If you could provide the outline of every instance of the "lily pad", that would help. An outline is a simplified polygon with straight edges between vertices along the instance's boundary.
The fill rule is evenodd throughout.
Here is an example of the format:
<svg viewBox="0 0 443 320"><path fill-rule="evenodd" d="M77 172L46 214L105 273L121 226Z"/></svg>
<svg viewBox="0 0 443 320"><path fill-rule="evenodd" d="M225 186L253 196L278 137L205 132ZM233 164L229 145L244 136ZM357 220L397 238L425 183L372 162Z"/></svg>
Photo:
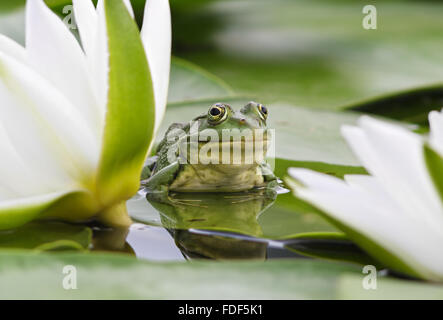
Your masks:
<svg viewBox="0 0 443 320"><path fill-rule="evenodd" d="M295 252L306 256L337 261L343 261L355 263L361 265L373 265L382 268L378 263L351 241L347 238L345 234L337 232L313 232L309 233L301 233L293 237L285 243L285 247Z"/></svg>
<svg viewBox="0 0 443 320"><path fill-rule="evenodd" d="M225 82L208 72L194 64L178 58L173 58L171 72L171 80L168 99L168 104L185 104L197 100L214 100L226 97L229 97L233 95L233 91Z"/></svg>
<svg viewBox="0 0 443 320"><path fill-rule="evenodd" d="M290 193L278 195L274 205L260 215L258 221L262 229L265 236L272 239L286 239L292 237L297 234L312 232L334 232L339 231L323 218L311 210L310 206L294 198Z"/></svg>
<svg viewBox="0 0 443 320"><path fill-rule="evenodd" d="M406 121L424 126L428 126L428 115L431 110L441 110L443 106L443 86L439 85L433 87L421 88L399 92L385 96L375 98L352 105L347 109L364 113L378 115L397 120Z"/></svg>
<svg viewBox="0 0 443 320"><path fill-rule="evenodd" d="M363 275L361 268L347 264L300 259L288 261L250 262L210 262L194 261L190 263L150 263L119 255L99 254L36 254L10 251L0 253L0 281L3 289L0 293L1 299L89 299L269 299L441 299L443 295L443 287L435 284L382 277L377 278L377 290L365 290L362 286ZM76 267L77 290L64 290L63 285L63 268L68 265Z"/></svg>
<svg viewBox="0 0 443 320"><path fill-rule="evenodd" d="M409 280L401 280L382 277L377 277L377 289L364 289L362 285L362 278L354 275L344 275L339 279L337 297L338 299L373 300L428 300L443 299L443 286L441 285Z"/></svg>
<svg viewBox="0 0 443 320"><path fill-rule="evenodd" d="M195 261L188 263L150 263L119 255L99 254L68 254L62 253L55 255L42 254L38 255L14 251L9 252L0 252L0 282L3 289L0 293L1 299L72 299L248 299L330 299L335 297L337 278L344 273L358 273L360 269L352 265L306 260L255 262L203 262ZM76 267L77 290L64 290L63 285L63 268L68 265Z"/></svg>

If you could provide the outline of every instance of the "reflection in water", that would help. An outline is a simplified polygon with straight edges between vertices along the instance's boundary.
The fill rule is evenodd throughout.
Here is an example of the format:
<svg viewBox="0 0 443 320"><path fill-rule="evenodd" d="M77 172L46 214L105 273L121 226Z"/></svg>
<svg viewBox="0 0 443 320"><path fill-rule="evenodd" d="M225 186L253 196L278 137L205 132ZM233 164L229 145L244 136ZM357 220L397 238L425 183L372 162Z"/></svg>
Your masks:
<svg viewBox="0 0 443 320"><path fill-rule="evenodd" d="M129 228L107 228L100 226L95 226L91 229L93 230L92 247L94 251L104 251L119 252L131 254L135 254L132 248L126 241L129 232Z"/></svg>
<svg viewBox="0 0 443 320"><path fill-rule="evenodd" d="M150 193L145 196L153 207L160 212L161 220L163 227L170 229L199 229L224 231L243 234L258 237L262 237L263 233L257 220L260 215L273 204L276 198L276 191L267 189L255 189L249 192L233 193L171 193L161 201L154 200Z"/></svg>
<svg viewBox="0 0 443 320"><path fill-rule="evenodd" d="M163 228L147 226L142 224L133 224L130 229L128 236L126 239L127 243L132 247L137 257L143 259L154 261L182 261L185 259L180 249L176 246L174 241L167 230Z"/></svg>
<svg viewBox="0 0 443 320"><path fill-rule="evenodd" d="M266 259L268 243L264 240L256 239L262 236L262 230L257 220L258 216L272 204L276 197L276 192L268 189L258 189L247 192L237 193L171 193L166 197L160 197L163 201L157 201L158 196L152 198L148 192L147 197L148 201L160 212L162 224L169 231L177 246L187 258L204 258L225 260L240 259ZM201 229L222 231L226 233L220 234L213 232L198 233ZM236 236L238 234L253 236L246 239Z"/></svg>
<svg viewBox="0 0 443 320"><path fill-rule="evenodd" d="M134 224L128 229L110 229L94 228L93 250L102 251L116 251L135 255L140 258L159 261L193 259L199 258L223 260L247 259L264 260L270 257L292 257L298 255L287 250L282 243L261 238L263 234L257 219L264 211L270 207L276 198L277 192L267 189L258 189L247 192L239 193L209 193L205 194L183 193L172 193L165 197L161 197L162 201L154 201L147 195L148 200L154 208L158 210L163 228L149 226L142 224Z"/></svg>
<svg viewBox="0 0 443 320"><path fill-rule="evenodd" d="M258 239L253 239L245 240L235 236L226 234L222 235L211 232L204 233L194 232L187 230L174 230L170 232L173 236L177 245L187 258L202 258L222 260L251 259L265 260L267 256L267 251L268 245L267 241L261 241Z"/></svg>
<svg viewBox="0 0 443 320"><path fill-rule="evenodd" d="M118 252L133 255L138 258L153 261L183 261L189 259L208 259L227 260L246 259L263 260L271 258L287 258L300 257L300 255L287 249L284 242L279 242L232 233L193 229L187 230L172 230L136 223L126 230L97 227L93 227L94 233L92 251L99 251Z"/></svg>
<svg viewBox="0 0 443 320"><path fill-rule="evenodd" d="M112 251L134 255L139 258L154 261L182 261L186 259L202 259L231 260L244 259L263 260L275 258L290 258L311 257L350 261L357 263L370 261L366 255L341 234L334 232L300 233L289 239L276 241L268 239L263 235L262 228L257 219L273 205L278 193L285 193L284 189L280 190L259 189L241 193L173 193L160 197L156 194L154 198L162 201L153 201L149 195L141 192L136 200L146 202L145 195L150 204L149 217L153 218L152 211L157 211L155 219L161 227L136 223L127 229L116 229L93 227L94 233L92 251ZM143 207L131 208L144 212Z"/></svg>

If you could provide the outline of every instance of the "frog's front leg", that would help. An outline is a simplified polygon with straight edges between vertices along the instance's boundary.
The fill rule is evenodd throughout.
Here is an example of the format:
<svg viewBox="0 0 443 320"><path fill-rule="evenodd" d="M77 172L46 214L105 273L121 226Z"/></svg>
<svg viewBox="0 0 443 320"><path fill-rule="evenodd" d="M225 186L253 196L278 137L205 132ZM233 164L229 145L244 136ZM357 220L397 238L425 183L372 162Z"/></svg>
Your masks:
<svg viewBox="0 0 443 320"><path fill-rule="evenodd" d="M266 191L271 198L275 197L277 188L279 186L278 179L274 174L269 164L265 162L263 162L260 166L264 180L266 184Z"/></svg>
<svg viewBox="0 0 443 320"><path fill-rule="evenodd" d="M260 168L265 182L268 183L270 183L274 181L277 182L278 179L277 178L274 174L270 166L267 162L264 162L260 164Z"/></svg>
<svg viewBox="0 0 443 320"><path fill-rule="evenodd" d="M155 156L147 158L145 161L142 171L141 176L141 184L142 186L144 182L148 180L151 175L157 161L158 161L158 157L156 154Z"/></svg>
<svg viewBox="0 0 443 320"><path fill-rule="evenodd" d="M148 190L147 197L150 199L167 203L168 201L169 186L172 182L180 168L178 161L175 161L157 172L152 176L148 180L142 181L142 185Z"/></svg>

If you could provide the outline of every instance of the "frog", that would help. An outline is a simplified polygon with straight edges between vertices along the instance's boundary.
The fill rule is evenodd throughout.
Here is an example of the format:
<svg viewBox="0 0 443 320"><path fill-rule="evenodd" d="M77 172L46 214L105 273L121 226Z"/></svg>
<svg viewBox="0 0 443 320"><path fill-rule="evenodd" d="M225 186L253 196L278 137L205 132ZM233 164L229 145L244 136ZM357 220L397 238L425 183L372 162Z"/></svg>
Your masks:
<svg viewBox="0 0 443 320"><path fill-rule="evenodd" d="M206 112L197 116L187 123L174 123L169 126L164 137L157 146L155 156L147 159L142 174L142 186L152 194L166 194L170 192L189 192L193 193L206 192L221 192L225 193L242 192L257 188L266 188L270 190L278 186L278 180L265 158L270 141L270 131L267 126L268 108L261 103L250 101L236 112L229 104L220 102L212 104ZM241 157L235 157L235 149L241 153ZM255 157L253 161L246 161L251 154ZM231 136L225 133L237 133ZM254 153L250 148L254 146ZM227 149L231 151L223 154ZM210 161L214 159L219 161Z"/></svg>

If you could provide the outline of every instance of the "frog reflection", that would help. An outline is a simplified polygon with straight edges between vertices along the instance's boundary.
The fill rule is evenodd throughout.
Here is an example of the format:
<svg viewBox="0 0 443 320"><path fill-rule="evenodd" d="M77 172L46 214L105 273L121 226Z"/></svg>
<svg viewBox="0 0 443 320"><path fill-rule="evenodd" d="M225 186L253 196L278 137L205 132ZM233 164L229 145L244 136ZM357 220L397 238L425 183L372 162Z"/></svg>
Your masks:
<svg viewBox="0 0 443 320"><path fill-rule="evenodd" d="M185 230L170 230L178 247L187 259L204 259L227 260L247 259L250 260L265 260L267 257L267 242L252 239L244 239L233 236L216 235L204 232Z"/></svg>
<svg viewBox="0 0 443 320"><path fill-rule="evenodd" d="M263 233L257 219L261 213L271 206L276 197L276 193L266 188L239 193L170 193L167 200L158 201L158 197L151 193L146 194L148 201L160 212L162 224L171 233L177 245L187 257L193 258L230 259L265 259L267 244L253 239L261 237ZM250 240L246 237L216 235L214 231L219 231L251 236ZM212 230L210 234L197 231L199 230Z"/></svg>

